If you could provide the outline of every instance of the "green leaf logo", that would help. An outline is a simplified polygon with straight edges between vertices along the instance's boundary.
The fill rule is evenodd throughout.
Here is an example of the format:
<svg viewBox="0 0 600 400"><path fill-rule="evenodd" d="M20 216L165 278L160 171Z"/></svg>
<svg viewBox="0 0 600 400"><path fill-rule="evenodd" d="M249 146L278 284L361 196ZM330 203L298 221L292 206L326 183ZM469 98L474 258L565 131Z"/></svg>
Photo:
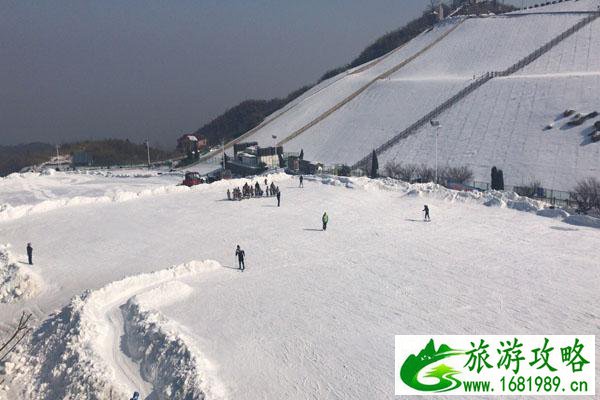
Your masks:
<svg viewBox="0 0 600 400"><path fill-rule="evenodd" d="M419 373L425 368L432 364L449 357L465 354L463 350L455 350L444 344L441 345L437 351L432 338L425 347L418 355L411 354L404 362L400 370L400 377L403 382L410 387L419 391L436 392L444 392L456 389L461 386L461 381L453 376L460 373L451 367L444 364L439 364L426 373L425 377L437 378L439 382L432 384L424 384L418 380Z"/></svg>

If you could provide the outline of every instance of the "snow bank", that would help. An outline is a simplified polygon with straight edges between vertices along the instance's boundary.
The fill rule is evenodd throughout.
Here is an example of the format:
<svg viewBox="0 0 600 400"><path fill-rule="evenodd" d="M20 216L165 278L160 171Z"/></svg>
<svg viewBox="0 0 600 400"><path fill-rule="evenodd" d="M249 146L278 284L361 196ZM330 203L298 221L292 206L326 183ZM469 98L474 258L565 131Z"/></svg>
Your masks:
<svg viewBox="0 0 600 400"><path fill-rule="evenodd" d="M61 208L75 206L101 203L122 202L153 196L174 193L184 192L190 189L185 186L177 186L172 185L168 186L161 186L136 192L128 191L118 191L111 195L98 196L94 197L80 196L65 198L46 200L36 204L27 204L16 206L12 206L8 204L0 204L0 222L17 219L32 214L36 214L55 210Z"/></svg>
<svg viewBox="0 0 600 400"><path fill-rule="evenodd" d="M153 395L158 399L187 399L192 400L208 398L222 398L224 392L219 383L214 381L210 382L206 376L206 372L215 370L210 364L193 345L193 341L185 338L181 333L181 329L170 322L159 312L148 310L148 306L156 303L159 298L168 302L175 301L173 295L179 298L189 295L194 289L180 282L171 282L178 284L168 288L165 296L165 291L162 287L159 294L153 291L141 295L146 299L135 297L129 300L122 308L125 331L124 350L128 356L140 364L141 373L144 380L152 382L154 390Z"/></svg>
<svg viewBox="0 0 600 400"><path fill-rule="evenodd" d="M127 303L123 310L125 317L125 341L129 350L142 360L141 365L156 390L157 399L177 398L202 399L205 394L211 394L211 398L221 398L222 392L221 386L215 378L204 377L212 371L202 369L209 367L198 350L188 348L177 332L169 328L162 328L168 323L155 312L143 309L136 300L127 301L138 294L175 280L220 267L215 261L189 263L156 272L129 277L110 284L96 291L87 291L73 299L68 306L46 320L31 336L30 340L5 363L6 376L11 377L13 387L20 388L22 397L30 399L129 399L132 393L123 382L123 377L117 372L111 356L115 350L106 345L116 333L107 316L111 309ZM117 348L122 338L116 338ZM133 346L143 344L144 348Z"/></svg>
<svg viewBox="0 0 600 400"><path fill-rule="evenodd" d="M566 223L579 226L591 227L600 229L600 219L585 215L571 215L563 219Z"/></svg>
<svg viewBox="0 0 600 400"><path fill-rule="evenodd" d="M8 245L0 245L0 303L10 303L34 297L39 292L42 285L42 280L29 266L21 265L11 262Z"/></svg>

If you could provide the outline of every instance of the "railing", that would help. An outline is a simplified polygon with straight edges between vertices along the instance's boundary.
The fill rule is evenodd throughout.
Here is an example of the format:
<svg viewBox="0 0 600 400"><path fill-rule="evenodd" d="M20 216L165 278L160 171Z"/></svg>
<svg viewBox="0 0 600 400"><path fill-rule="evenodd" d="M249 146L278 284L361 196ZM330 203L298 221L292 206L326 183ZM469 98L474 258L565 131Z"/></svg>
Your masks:
<svg viewBox="0 0 600 400"><path fill-rule="evenodd" d="M464 98L472 92L490 80L496 77L504 77L512 74L528 65L554 47L559 43L579 30L599 17L600 13L596 12L583 19L545 44L514 64L502 71L492 72L488 72L441 104L417 121L375 149L376 154L379 155L390 148L401 140L418 131L421 127ZM351 166L353 170L366 167L371 159L372 153L370 153Z"/></svg>

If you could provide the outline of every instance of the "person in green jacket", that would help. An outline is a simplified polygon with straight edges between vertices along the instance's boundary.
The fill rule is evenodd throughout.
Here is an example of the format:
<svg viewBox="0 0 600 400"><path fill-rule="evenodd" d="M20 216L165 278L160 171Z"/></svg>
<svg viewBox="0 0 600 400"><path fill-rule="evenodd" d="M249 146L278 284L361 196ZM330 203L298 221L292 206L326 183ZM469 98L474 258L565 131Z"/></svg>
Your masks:
<svg viewBox="0 0 600 400"><path fill-rule="evenodd" d="M322 217L323 229L323 231L326 231L327 225L329 218L326 212L325 211Z"/></svg>

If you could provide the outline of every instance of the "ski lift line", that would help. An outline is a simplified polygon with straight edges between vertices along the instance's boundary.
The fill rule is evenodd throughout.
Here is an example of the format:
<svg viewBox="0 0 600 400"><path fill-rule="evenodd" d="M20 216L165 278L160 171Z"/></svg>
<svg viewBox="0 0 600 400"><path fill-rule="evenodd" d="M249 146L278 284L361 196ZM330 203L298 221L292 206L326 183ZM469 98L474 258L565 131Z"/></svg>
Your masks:
<svg viewBox="0 0 600 400"><path fill-rule="evenodd" d="M554 38L511 66L504 70L495 72L488 72L441 104L417 121L375 149L375 153L379 155L389 149L401 140L415 133L424 125L430 121L435 119L446 110L490 80L497 77L505 77L513 74L531 63L546 53L558 44L573 34L600 17L600 12L596 12L591 14L587 17L579 21L571 27ZM353 170L368 165L372 152L368 152L370 153L351 166Z"/></svg>
<svg viewBox="0 0 600 400"><path fill-rule="evenodd" d="M468 17L460 19L455 25L435 40L414 54L393 67L374 78L360 88L304 126L298 129L279 142L277 145L280 146L290 141L322 121L357 97L378 81L387 78L416 59L439 43L460 26Z"/></svg>

